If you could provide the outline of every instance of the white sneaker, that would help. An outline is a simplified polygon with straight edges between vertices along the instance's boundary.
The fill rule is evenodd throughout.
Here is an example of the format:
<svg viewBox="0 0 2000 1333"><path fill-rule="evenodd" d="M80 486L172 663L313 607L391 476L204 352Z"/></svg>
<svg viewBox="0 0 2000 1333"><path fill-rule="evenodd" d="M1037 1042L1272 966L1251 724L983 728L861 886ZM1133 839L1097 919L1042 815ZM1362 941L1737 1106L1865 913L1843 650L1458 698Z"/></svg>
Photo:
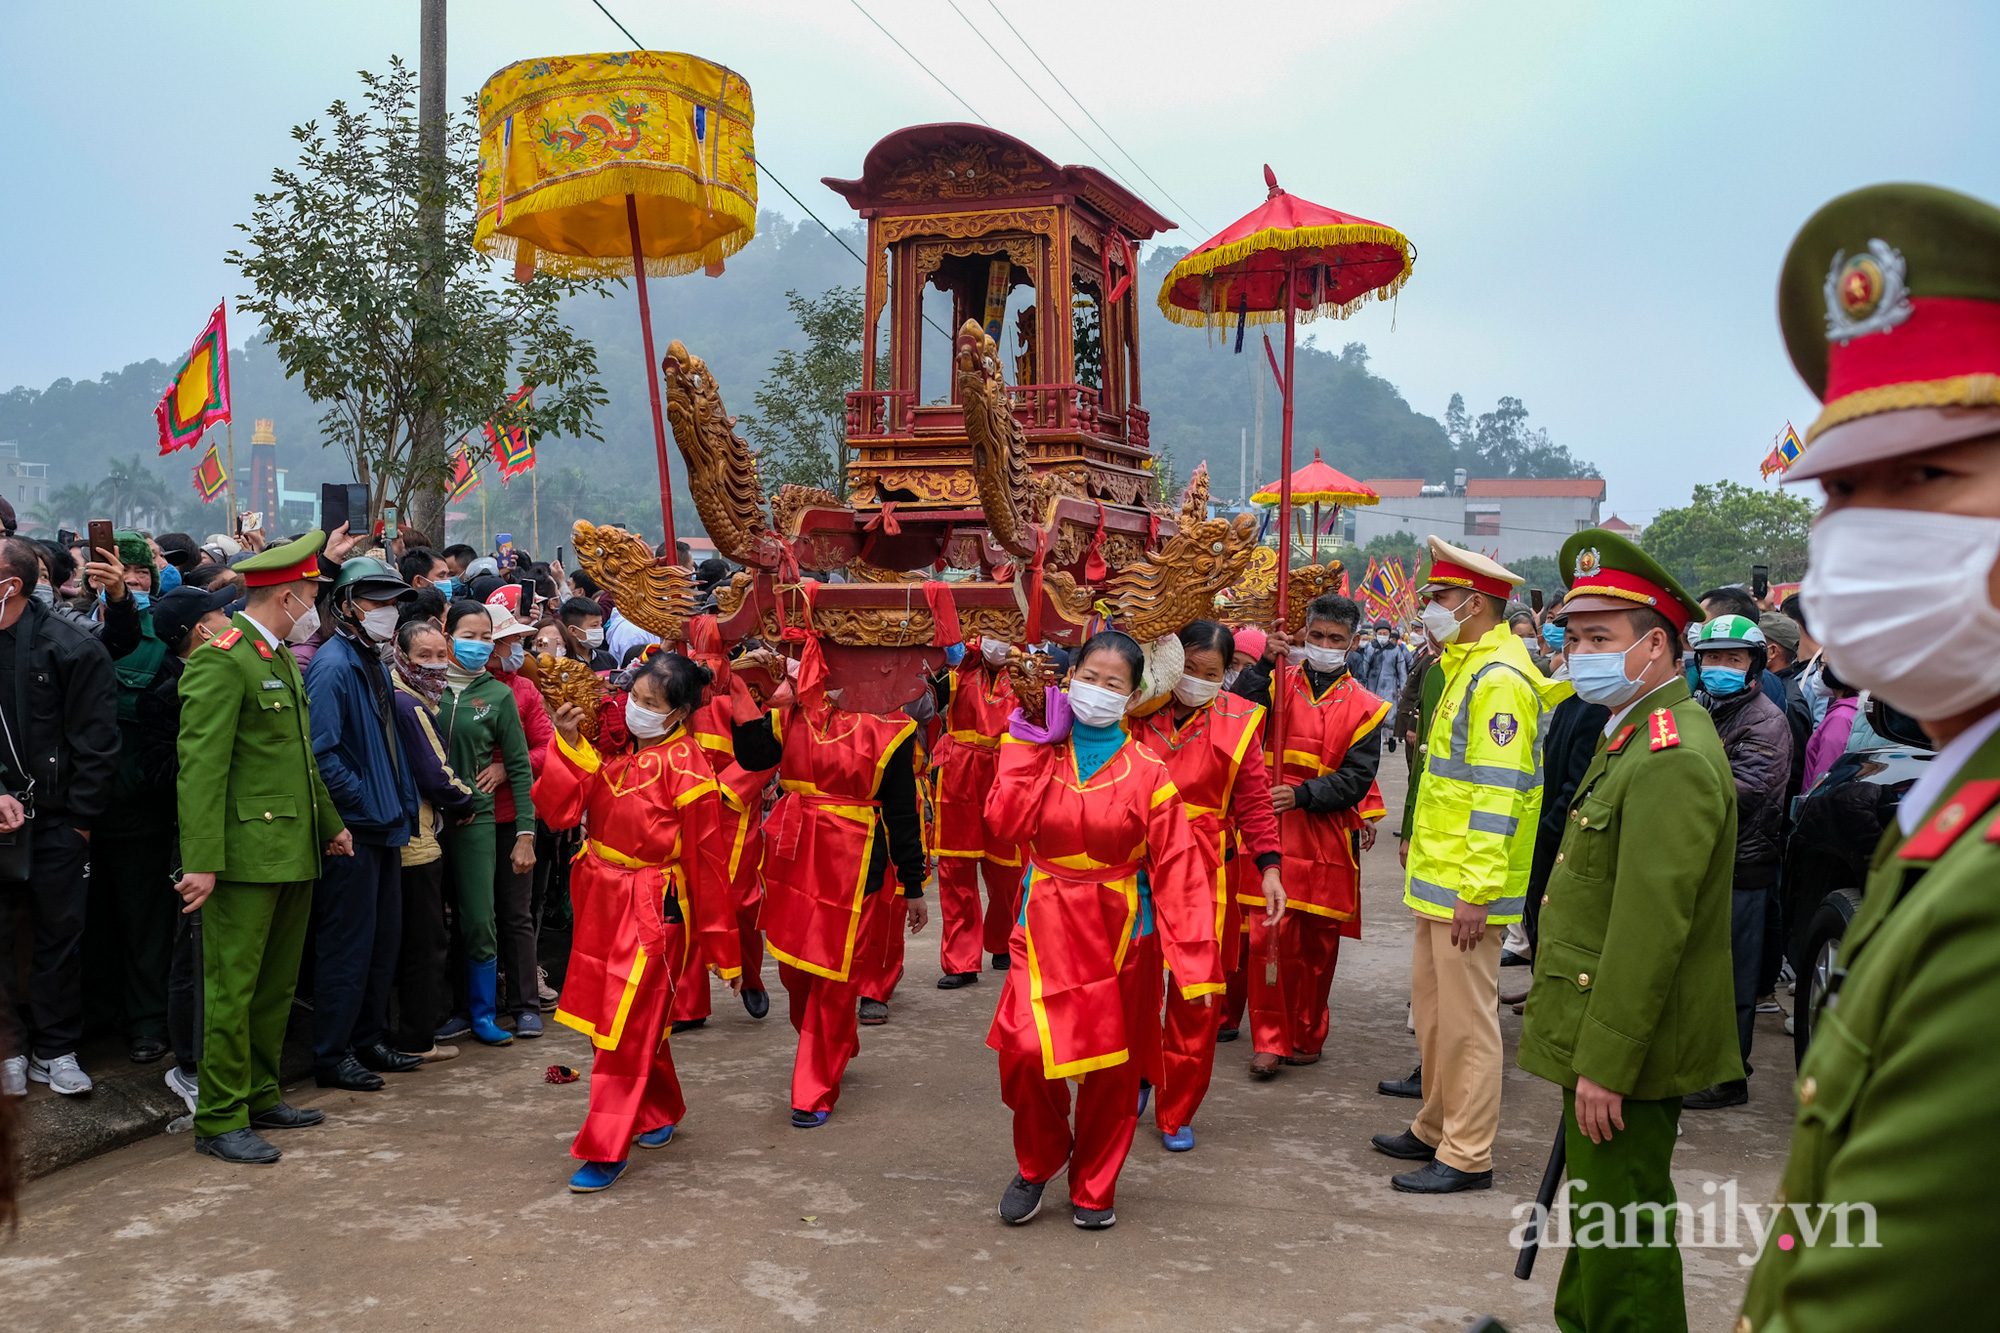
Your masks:
<svg viewBox="0 0 2000 1333"><path fill-rule="evenodd" d="M547 984L547 974L545 968L538 968L538 994L539 1006L544 1013L555 1009L560 994Z"/></svg>
<svg viewBox="0 0 2000 1333"><path fill-rule="evenodd" d="M182 1099L186 1105L190 1114L196 1113L198 1100L198 1076L188 1074L177 1064L167 1071L164 1080L169 1089Z"/></svg>
<svg viewBox="0 0 2000 1333"><path fill-rule="evenodd" d="M46 1084L59 1094L71 1096L89 1093L94 1086L91 1079L81 1068L74 1053L67 1053L46 1061L30 1057L27 1068L28 1077L34 1081Z"/></svg>
<svg viewBox="0 0 2000 1333"><path fill-rule="evenodd" d="M15 1097L23 1097L26 1093L27 1057L23 1056L11 1057L0 1063L0 1095Z"/></svg>

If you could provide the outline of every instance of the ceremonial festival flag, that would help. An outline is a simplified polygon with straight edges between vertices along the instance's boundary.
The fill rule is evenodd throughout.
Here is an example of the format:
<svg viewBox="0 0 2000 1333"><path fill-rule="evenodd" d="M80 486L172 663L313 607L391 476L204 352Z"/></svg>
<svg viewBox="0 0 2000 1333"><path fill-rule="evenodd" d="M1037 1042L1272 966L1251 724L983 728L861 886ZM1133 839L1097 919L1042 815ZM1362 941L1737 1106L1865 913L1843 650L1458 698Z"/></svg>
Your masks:
<svg viewBox="0 0 2000 1333"><path fill-rule="evenodd" d="M1774 474L1783 474L1796 462L1804 448L1792 424L1788 421L1784 431L1776 440L1774 447L1760 465L1761 476L1766 480Z"/></svg>
<svg viewBox="0 0 2000 1333"><path fill-rule="evenodd" d="M525 423L518 420L512 409L525 401L531 405L532 389L525 385L510 396L505 424L488 421L482 429L492 448L503 482L534 466L534 451Z"/></svg>
<svg viewBox="0 0 2000 1333"><path fill-rule="evenodd" d="M1370 620L1393 620L1399 617L1387 566L1371 557L1366 573L1358 588L1365 612Z"/></svg>
<svg viewBox="0 0 2000 1333"><path fill-rule="evenodd" d="M212 502L228 483L229 478L216 448L212 443L206 454L193 470L193 485L205 504Z"/></svg>
<svg viewBox="0 0 2000 1333"><path fill-rule="evenodd" d="M476 465L473 461L470 449L462 447L453 453L453 467L451 485L448 495L448 502L458 501L478 486L479 480Z"/></svg>
<svg viewBox="0 0 2000 1333"><path fill-rule="evenodd" d="M219 304L156 407L161 456L196 443L210 425L231 420L225 306Z"/></svg>

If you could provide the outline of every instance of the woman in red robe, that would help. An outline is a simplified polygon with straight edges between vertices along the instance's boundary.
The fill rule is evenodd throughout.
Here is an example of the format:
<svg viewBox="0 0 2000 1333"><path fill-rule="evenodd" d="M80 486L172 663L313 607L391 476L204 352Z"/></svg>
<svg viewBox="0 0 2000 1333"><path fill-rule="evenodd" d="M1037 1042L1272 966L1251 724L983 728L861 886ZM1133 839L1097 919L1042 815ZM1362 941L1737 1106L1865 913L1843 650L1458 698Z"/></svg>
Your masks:
<svg viewBox="0 0 2000 1333"><path fill-rule="evenodd" d="M567 829L588 821L587 837L572 869L573 943L556 1020L586 1034L596 1048L589 1088L591 1106L571 1152L584 1163L569 1183L576 1193L605 1189L623 1173L633 1138L646 1148L665 1147L686 1110L666 1036L676 974L695 942L725 979L738 979L737 940L711 766L685 726L711 677L707 669L675 654L661 653L648 661L631 683L624 720L632 739L628 752L602 754L579 732L583 711L567 704L555 716L556 737L532 790L536 809L552 829Z"/></svg>
<svg viewBox="0 0 2000 1333"><path fill-rule="evenodd" d="M1236 900L1231 863L1241 854L1253 858L1262 882L1266 924L1275 924L1284 912L1277 822L1265 773L1261 735L1266 709L1248 700L1222 692L1222 681L1236 651L1232 632L1215 621L1195 621L1180 632L1185 668L1169 704L1137 721L1132 730L1139 744L1165 764L1182 800L1204 860L1221 959L1231 970L1240 956L1241 910ZM1154 1117L1169 1151L1189 1151L1195 1145L1190 1121L1211 1083L1222 1006L1192 1003L1169 985L1165 998L1162 1073Z"/></svg>
<svg viewBox="0 0 2000 1333"><path fill-rule="evenodd" d="M1023 846L1030 871L1009 948L1018 965L1009 969L987 1043L999 1053L1003 1098L1014 1114L1013 1138L1019 1170L1001 1198L1001 1219L1017 1226L1037 1215L1045 1183L1068 1164L1073 1219L1080 1228L1101 1229L1115 1224L1114 1189L1138 1122L1139 1071L1133 1049L1154 1017L1143 1012L1153 991L1142 975L1142 936L1156 929L1183 998L1208 1003L1225 988L1215 937L1213 887L1168 768L1131 739L1123 724L1124 711L1138 694L1143 662L1137 643L1124 634L1107 631L1083 645L1067 692L1047 691L1044 726L1015 714L985 809L990 828ZM1080 1083L1072 1128L1068 1079Z"/></svg>

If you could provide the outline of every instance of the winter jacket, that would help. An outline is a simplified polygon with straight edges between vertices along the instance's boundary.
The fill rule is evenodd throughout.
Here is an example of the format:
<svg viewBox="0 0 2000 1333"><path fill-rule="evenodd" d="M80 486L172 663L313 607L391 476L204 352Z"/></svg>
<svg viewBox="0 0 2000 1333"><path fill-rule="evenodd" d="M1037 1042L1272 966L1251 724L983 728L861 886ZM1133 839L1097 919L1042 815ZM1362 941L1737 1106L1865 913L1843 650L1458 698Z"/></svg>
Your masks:
<svg viewBox="0 0 2000 1333"><path fill-rule="evenodd" d="M1535 850L1529 877L1526 915L1531 943L1535 940L1539 906L1569 821L1569 805L1582 778L1593 761L1599 740L1609 719L1609 709L1572 694L1554 707L1543 735L1543 793Z"/></svg>
<svg viewBox="0 0 2000 1333"><path fill-rule="evenodd" d="M511 689L483 670L469 682L448 681L438 717L450 765L467 783L475 783L478 773L499 754L517 810L532 809L532 769L518 704ZM474 823L495 824L495 795L474 788Z"/></svg>
<svg viewBox="0 0 2000 1333"><path fill-rule="evenodd" d="M1393 702L1398 699L1410 673L1415 655L1402 644L1393 641L1386 646L1377 644L1372 638L1356 655L1358 661L1350 661L1350 667L1358 683L1378 697Z"/></svg>
<svg viewBox="0 0 2000 1333"><path fill-rule="evenodd" d="M1822 718L1815 728L1809 741L1802 778L1802 790L1809 792L1848 748L1849 740L1860 714L1860 699L1857 694L1830 701Z"/></svg>
<svg viewBox="0 0 2000 1333"><path fill-rule="evenodd" d="M474 788L450 768L436 723L436 715L425 699L392 672L396 727L403 752L420 797L419 817L410 843L404 848L403 865L422 865L438 859L442 855L436 834L443 820L460 821L473 813Z"/></svg>
<svg viewBox="0 0 2000 1333"><path fill-rule="evenodd" d="M1754 685L1719 700L1703 692L1699 697L1713 719L1731 769L1737 792L1738 817L1734 888L1761 889L1773 883L1783 847L1782 832L1786 789L1790 781L1792 732L1787 716L1760 687Z"/></svg>
<svg viewBox="0 0 2000 1333"><path fill-rule="evenodd" d="M323 642L302 674L309 699L313 748L323 781L344 824L358 841L389 847L406 846L413 832L419 804L416 786L395 729L387 671L377 656L341 633Z"/></svg>
<svg viewBox="0 0 2000 1333"><path fill-rule="evenodd" d="M102 840L142 839L170 835L176 827L177 740L179 720L178 681L182 664L153 631L150 611L137 613L140 637L134 650L114 658L120 750L112 804L121 814L94 834Z"/></svg>
<svg viewBox="0 0 2000 1333"><path fill-rule="evenodd" d="M37 818L47 822L63 821L81 829L95 829L109 810L119 754L116 681L110 656L96 636L66 620L57 618L31 599L12 629L14 643L6 669L13 679L15 697L9 701L21 765L28 772L9 775L5 789L18 795L32 778ZM0 750L0 768L15 769L13 756Z"/></svg>
<svg viewBox="0 0 2000 1333"><path fill-rule="evenodd" d="M489 674L508 686L514 694L526 741L531 772L535 777L540 775L548 742L554 734L553 724L539 688L523 674L490 667ZM493 793L496 823L517 822L518 814L511 786L503 785ZM489 761L505 762L505 755L497 745Z"/></svg>

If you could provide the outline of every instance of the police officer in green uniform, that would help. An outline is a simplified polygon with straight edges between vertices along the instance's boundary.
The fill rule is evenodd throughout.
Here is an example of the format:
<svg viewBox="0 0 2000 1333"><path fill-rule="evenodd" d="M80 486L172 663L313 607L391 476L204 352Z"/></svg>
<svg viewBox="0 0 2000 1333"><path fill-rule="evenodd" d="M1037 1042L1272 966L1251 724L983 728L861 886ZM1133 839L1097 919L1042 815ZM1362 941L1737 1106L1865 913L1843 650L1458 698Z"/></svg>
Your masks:
<svg viewBox="0 0 2000 1333"><path fill-rule="evenodd" d="M1610 709L1610 719L1568 806L1562 841L1541 900L1533 982L1518 1049L1521 1068L1562 1085L1572 1239L1555 1293L1554 1318L1564 1333L1687 1329L1680 1256L1672 1233L1675 1197L1670 1168L1683 1095L1742 1076L1733 1005L1730 922L1737 819L1735 786L1723 747L1706 710L1693 700L1680 668L1682 632L1702 609L1665 571L1628 541L1599 528L1570 536L1558 557L1570 588L1559 611L1572 683L1579 697Z"/></svg>
<svg viewBox="0 0 2000 1333"><path fill-rule="evenodd" d="M1907 794L1873 859L1862 905L1847 931L1799 1073L1792 1151L1775 1204L1782 1208L1751 1279L1738 1333L1992 1327L1994 1207L2000 1191L2000 826L2000 408L2000 208L1940 188L1887 184L1840 196L1811 217L1792 244L1779 282L1780 320L1793 364L1824 404L1789 479L1818 478L1827 500L1812 533L1804 600L1811 629L1840 678L1917 718L1940 749Z"/></svg>
<svg viewBox="0 0 2000 1333"><path fill-rule="evenodd" d="M321 855L352 855L352 844L323 784L314 758L303 679L285 639L311 607L324 533L315 531L236 565L248 590L247 604L228 630L189 657L180 684L178 807L183 875L176 885L188 911L202 910L204 1000L199 1097L194 1126L196 1151L235 1163L269 1164L281 1154L256 1131L317 1125L324 1113L290 1107L280 1097L279 1064Z"/></svg>

